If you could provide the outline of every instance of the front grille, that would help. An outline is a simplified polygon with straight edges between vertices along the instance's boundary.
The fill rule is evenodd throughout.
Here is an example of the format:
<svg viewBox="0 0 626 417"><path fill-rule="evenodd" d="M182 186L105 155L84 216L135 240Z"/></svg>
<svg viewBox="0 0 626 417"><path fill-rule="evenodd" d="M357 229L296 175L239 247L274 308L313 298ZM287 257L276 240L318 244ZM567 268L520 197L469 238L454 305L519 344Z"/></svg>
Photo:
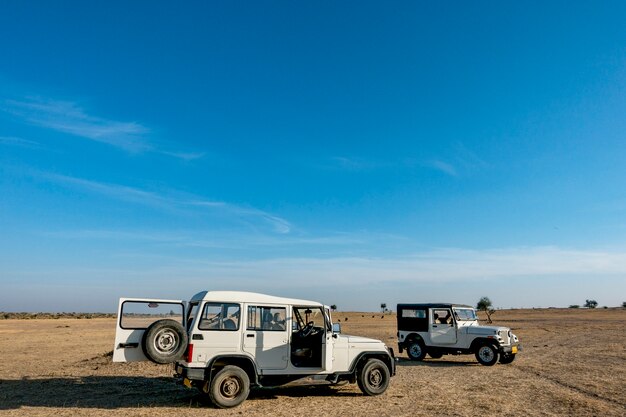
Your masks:
<svg viewBox="0 0 626 417"><path fill-rule="evenodd" d="M504 345L509 345L510 343L509 335L507 330L500 330L499 333L500 338L501 338L503 346Z"/></svg>

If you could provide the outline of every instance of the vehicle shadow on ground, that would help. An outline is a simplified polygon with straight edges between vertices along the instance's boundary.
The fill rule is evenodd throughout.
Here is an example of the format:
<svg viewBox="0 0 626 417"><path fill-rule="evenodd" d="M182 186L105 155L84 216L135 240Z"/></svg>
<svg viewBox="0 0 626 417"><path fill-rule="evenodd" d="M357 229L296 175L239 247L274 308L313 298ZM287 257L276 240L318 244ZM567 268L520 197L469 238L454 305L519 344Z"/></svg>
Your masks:
<svg viewBox="0 0 626 417"><path fill-rule="evenodd" d="M0 410L17 409L23 407L64 407L113 409L122 408L153 407L207 407L207 401L194 389L189 389L179 385L171 378L165 377L152 378L146 377L104 376L89 376L85 377L66 378L62 377L12 380L0 380ZM314 386L291 386L272 388L252 389L249 399L268 400L283 397L323 396L351 397L361 395L358 393L342 391L328 385L318 385Z"/></svg>
<svg viewBox="0 0 626 417"><path fill-rule="evenodd" d="M454 361L443 359L429 359L422 361L413 361L409 359L403 358L398 358L397 366L408 367L422 366L433 367L437 367L474 366L480 366L479 362L473 361Z"/></svg>
<svg viewBox="0 0 626 417"><path fill-rule="evenodd" d="M276 399L280 397L355 397L362 396L361 392L351 392L338 390L337 387L326 385L314 385L312 386L292 386L269 388L259 388L252 390L248 398L250 399L263 400Z"/></svg>
<svg viewBox="0 0 626 417"><path fill-rule="evenodd" d="M196 391L176 385L172 378L162 377L158 378L111 376L87 376L85 377L65 378L61 377L35 379L25 378L18 380L0 380L0 410L24 407L68 407L112 409L116 408L154 406L172 407L181 406L188 407L196 394Z"/></svg>

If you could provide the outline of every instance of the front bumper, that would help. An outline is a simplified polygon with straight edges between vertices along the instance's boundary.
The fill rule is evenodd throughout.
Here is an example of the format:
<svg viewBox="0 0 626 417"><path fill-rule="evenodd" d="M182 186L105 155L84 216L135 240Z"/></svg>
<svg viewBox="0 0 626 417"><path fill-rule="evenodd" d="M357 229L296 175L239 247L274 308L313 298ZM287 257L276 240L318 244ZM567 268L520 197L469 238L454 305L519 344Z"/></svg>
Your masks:
<svg viewBox="0 0 626 417"><path fill-rule="evenodd" d="M522 346L520 343L516 343L508 346L501 346L500 349L500 353L509 354L516 354L521 351L522 351Z"/></svg>

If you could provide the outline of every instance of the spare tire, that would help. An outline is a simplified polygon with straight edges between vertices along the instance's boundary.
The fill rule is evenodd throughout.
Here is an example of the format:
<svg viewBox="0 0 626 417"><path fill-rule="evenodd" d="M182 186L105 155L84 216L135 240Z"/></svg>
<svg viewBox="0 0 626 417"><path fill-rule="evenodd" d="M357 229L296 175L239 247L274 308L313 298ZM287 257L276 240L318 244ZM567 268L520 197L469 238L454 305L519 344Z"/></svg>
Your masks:
<svg viewBox="0 0 626 417"><path fill-rule="evenodd" d="M170 319L163 319L152 323L145 331L142 341L142 349L147 358L156 363L161 364L165 364L172 363L182 358L188 344L188 335L181 323Z"/></svg>

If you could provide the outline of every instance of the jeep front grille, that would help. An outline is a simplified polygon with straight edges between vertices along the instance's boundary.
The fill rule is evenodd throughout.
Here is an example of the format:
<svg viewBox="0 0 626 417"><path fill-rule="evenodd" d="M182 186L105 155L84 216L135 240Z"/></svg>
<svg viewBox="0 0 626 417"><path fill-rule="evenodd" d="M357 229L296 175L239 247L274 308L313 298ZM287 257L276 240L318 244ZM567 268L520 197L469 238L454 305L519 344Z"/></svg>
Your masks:
<svg viewBox="0 0 626 417"><path fill-rule="evenodd" d="M500 330L498 334L502 341L501 344L504 345L509 345L510 343L509 335L507 330Z"/></svg>

